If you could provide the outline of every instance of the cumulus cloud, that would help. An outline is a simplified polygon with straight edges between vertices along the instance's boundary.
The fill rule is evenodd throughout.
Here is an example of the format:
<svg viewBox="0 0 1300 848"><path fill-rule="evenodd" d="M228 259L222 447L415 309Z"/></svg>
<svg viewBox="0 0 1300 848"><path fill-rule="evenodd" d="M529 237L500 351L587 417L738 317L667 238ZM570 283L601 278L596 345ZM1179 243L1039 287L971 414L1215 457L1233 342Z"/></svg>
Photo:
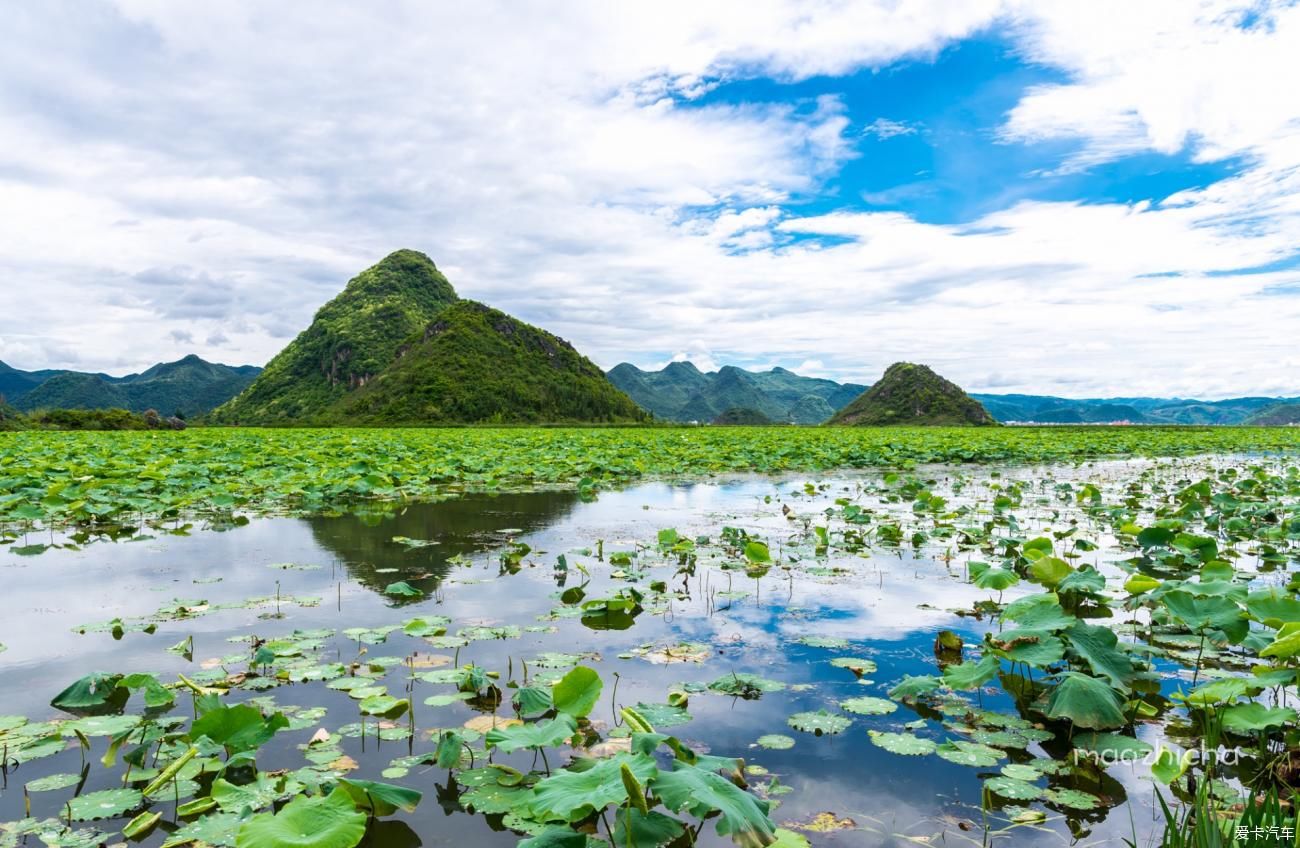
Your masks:
<svg viewBox="0 0 1300 848"><path fill-rule="evenodd" d="M88 367L138 370L154 361L160 338L230 361L266 362L354 274L399 246L427 251L464 295L485 300L566 337L606 367L625 359L649 366L681 353L699 363L820 361L826 375L869 382L894 358L925 360L958 381L1008 390L1170 394L1295 393L1286 376L1300 359L1284 341L1300 326L1299 273L1284 266L1300 239L1300 101L1285 85L1300 9L1267 8L1246 22L1230 4L1159 2L1095 17L1127 23L1104 28L1073 3L923 1L806 5L777 2L621 4L616 15L595 4L396 4L380 14L351 4L198 4L123 0L82 5L28 4L12 12L10 48L0 55L0 233L0 317L6 360L30 368L67 362L73 349ZM1073 144L1061 167L1082 169L1130 152L1191 149L1202 160L1234 156L1244 163L1231 179L1145 204L1023 202L956 225L926 224L898 211L802 212L861 151L843 101L726 103L703 97L732 79L763 76L792 81L930 59L950 44L993 27L1007 34L1027 60L1058 69L1061 82L1029 90L993 131L1008 145ZM912 128L884 117L867 128L878 139Z"/></svg>

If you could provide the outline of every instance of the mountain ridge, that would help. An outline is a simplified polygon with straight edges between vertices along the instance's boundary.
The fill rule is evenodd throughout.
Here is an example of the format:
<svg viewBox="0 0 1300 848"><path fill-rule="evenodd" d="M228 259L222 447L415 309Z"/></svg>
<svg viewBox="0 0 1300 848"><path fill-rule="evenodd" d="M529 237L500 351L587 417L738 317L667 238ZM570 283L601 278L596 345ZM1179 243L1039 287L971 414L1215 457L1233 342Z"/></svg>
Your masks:
<svg viewBox="0 0 1300 848"><path fill-rule="evenodd" d="M711 422L730 409L751 409L776 422L809 424L820 423L867 388L854 384L842 384L822 378L805 377L778 366L764 372L749 371L729 364L711 372L702 372L690 361L674 361L658 371L645 371L627 362L621 363L607 372L611 382L659 420L685 422L692 421Z"/></svg>
<svg viewBox="0 0 1300 848"><path fill-rule="evenodd" d="M102 409L119 408L138 413L153 409L166 416L178 412L187 417L200 415L239 394L262 370L252 365L233 366L209 362L192 353L179 360L158 363L142 372L116 377L107 374L64 370L25 372L0 363L4 386L28 386L19 393L0 392L15 409L26 412L42 409Z"/></svg>

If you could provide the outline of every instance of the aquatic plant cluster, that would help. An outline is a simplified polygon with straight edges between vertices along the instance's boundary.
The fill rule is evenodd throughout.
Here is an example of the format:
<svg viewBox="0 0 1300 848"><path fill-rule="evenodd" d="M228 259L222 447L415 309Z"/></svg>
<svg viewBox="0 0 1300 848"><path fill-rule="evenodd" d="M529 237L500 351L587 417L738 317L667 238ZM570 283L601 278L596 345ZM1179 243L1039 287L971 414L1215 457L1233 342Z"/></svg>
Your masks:
<svg viewBox="0 0 1300 848"><path fill-rule="evenodd" d="M684 428L518 429L283 429L195 430L179 433L8 433L0 438L0 525L24 522L58 526L107 527L139 518L204 517L249 513L318 512L373 501L424 500L462 492L545 486L585 490L646 478L681 478L732 472L770 473L865 468L904 468L926 463L1065 462L1110 456L1182 456L1203 453L1288 452L1300 449L1300 432L1288 429L1220 428L928 428L903 429Z"/></svg>
<svg viewBox="0 0 1300 848"><path fill-rule="evenodd" d="M49 692L56 717L0 716L5 785L22 780L25 816L0 825L0 845L96 846L120 835L150 845L349 848L387 832L434 790L440 806L484 817L528 846L810 845L829 832L851 830L914 841L981 831L985 841L1032 844L1048 831L1085 835L1127 797L1121 773L1156 782L1162 803L1193 811L1170 827L1227 834L1260 823L1256 794L1287 798L1297 779L1300 719L1293 703L1300 666L1300 464L1271 433L1196 430L1185 445L1156 429L1125 436L1150 453L1185 453L1227 436L1257 452L1071 464L954 464L955 438L901 430L888 439L780 441L787 431L514 431L264 434L274 452L294 447L334 461L314 494L260 477L245 433L166 434L127 444L127 454L157 443L180 453L138 482L245 476L244 497L228 492L227 514L342 505L352 499L399 510L413 472L341 454L393 443L458 464L457 486L574 485L598 499L584 444L610 459L601 480L671 472L660 464L730 442L732 462L764 452L769 464L829 461L841 450L901 469L774 486L747 518L703 515L632 541L545 552L512 538L482 557L448 560L476 580L488 570L497 592L546 593L548 612L525 621L458 621L438 610L457 572L437 585L398 573L381 591L395 611L390 620L336 629L293 627L294 610L311 610L321 599L278 595L239 600L173 599L149 615L77 625L83 639L133 639L192 629L164 652L171 674L136 667L88 673ZM768 758L787 752L809 757L854 734L900 764L928 758L970 771L982 792L924 833L842 809L796 819L780 812L793 791ZM920 572L931 590L917 612L938 620L927 668L883 675L886 646L836 629L832 619L772 599L798 584L858 593L898 572ZM6 481L20 464L44 464L67 481L18 518L6 541L30 554L84 545L88 505L113 503L105 521L147 517L174 532L186 532L186 506L141 493L120 503L93 498L86 468L114 463L107 450L71 462L51 438L42 460L6 458ZM835 685L792 679L789 665L718 667L737 645L686 638L688 622L743 607L777 609L798 626L772 651L793 652L833 674ZM1112 452L1090 431L1052 431L1057 457L1037 431L959 431L974 458L1064 458ZM739 723L754 706L790 696L798 702L779 722L759 721L747 749L715 751L691 733L694 709L727 698ZM262 610L222 656L195 656L200 618ZM616 641L616 660L601 658L561 626L614 636L668 620L680 638ZM656 699L619 699L618 677L635 678L646 663L682 672ZM487 664L475 649L525 639L553 640L552 649ZM487 455L505 444L533 446L513 456L514 480L492 473ZM440 542L392 537L393 560ZM63 534L30 533L28 525L67 520ZM209 450L205 463L178 457L201 446ZM188 505L215 510L210 493ZM400 750L376 763L382 743ZM306 475L307 459L285 471Z"/></svg>

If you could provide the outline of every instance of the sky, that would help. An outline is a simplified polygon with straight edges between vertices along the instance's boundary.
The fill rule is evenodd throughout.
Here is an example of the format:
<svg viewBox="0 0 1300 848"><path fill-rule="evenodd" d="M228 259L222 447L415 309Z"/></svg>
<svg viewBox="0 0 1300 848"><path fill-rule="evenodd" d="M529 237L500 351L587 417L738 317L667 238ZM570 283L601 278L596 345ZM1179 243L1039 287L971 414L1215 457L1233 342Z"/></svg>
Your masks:
<svg viewBox="0 0 1300 848"><path fill-rule="evenodd" d="M465 297L483 301L563 336L606 369L624 360L649 369L686 358L707 370L727 363L870 383L894 360L923 362L972 391L1043 393L1074 397L1300 395L1300 5L1268 2L980 0L621 2L240 2L50 0L8 6L0 88L0 360L20 369L69 368L124 374L191 353L230 364L265 364L353 276L399 247L425 251Z"/></svg>

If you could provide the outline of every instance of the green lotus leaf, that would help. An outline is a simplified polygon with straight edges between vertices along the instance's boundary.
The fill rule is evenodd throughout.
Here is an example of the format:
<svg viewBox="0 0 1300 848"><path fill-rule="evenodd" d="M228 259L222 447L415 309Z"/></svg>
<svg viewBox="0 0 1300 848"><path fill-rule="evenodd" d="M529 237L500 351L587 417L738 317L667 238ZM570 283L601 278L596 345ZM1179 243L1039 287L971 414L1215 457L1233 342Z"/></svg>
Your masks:
<svg viewBox="0 0 1300 848"><path fill-rule="evenodd" d="M760 747L771 750L787 750L793 747L796 743L794 739L788 736L777 734L765 734L757 739L756 744Z"/></svg>
<svg viewBox="0 0 1300 848"><path fill-rule="evenodd" d="M256 750L272 738L278 730L287 728L289 723L283 714L278 712L267 718L255 707L245 704L237 704L232 706L218 706L201 715L191 726L187 739L194 741L204 737L222 746L231 754Z"/></svg>
<svg viewBox="0 0 1300 848"><path fill-rule="evenodd" d="M937 747L933 740L905 733L883 732L871 730L869 734L871 740L875 745L895 754L910 756L928 755L934 753Z"/></svg>
<svg viewBox="0 0 1300 848"><path fill-rule="evenodd" d="M1025 801L1039 799L1043 794L1043 789L1026 781L1004 776L988 778L984 783L985 788L999 796L1008 799Z"/></svg>
<svg viewBox="0 0 1300 848"><path fill-rule="evenodd" d="M1001 616L1005 619L1017 622L1023 629L1054 631L1068 627L1077 621L1075 617L1065 612L1060 605L1059 598L1055 593L1042 593L1019 598L1006 606Z"/></svg>
<svg viewBox="0 0 1300 848"><path fill-rule="evenodd" d="M118 688L118 684L122 679L121 675L100 673L96 672L85 676L74 682L54 697L50 703L57 709L77 715L95 715L107 713L120 712L129 697L129 692Z"/></svg>
<svg viewBox="0 0 1300 848"><path fill-rule="evenodd" d="M39 792L56 790L73 786L79 783L81 779L80 775L66 774L57 774L35 779L27 783L24 787L30 792Z"/></svg>
<svg viewBox="0 0 1300 848"><path fill-rule="evenodd" d="M358 705L359 710L362 714L391 719L395 719L405 714L410 708L410 701L406 699L399 699L386 694L375 694L362 699Z"/></svg>
<svg viewBox="0 0 1300 848"><path fill-rule="evenodd" d="M250 819L240 827L237 839L238 848L353 848L363 839L366 829L366 815L356 809L350 796L341 786L328 796L298 796L276 814L263 813Z"/></svg>
<svg viewBox="0 0 1300 848"><path fill-rule="evenodd" d="M975 767L990 767L995 765L1006 756L1003 752L995 748L978 743L961 740L955 740L938 745L935 752L941 758L957 764Z"/></svg>
<svg viewBox="0 0 1300 848"><path fill-rule="evenodd" d="M666 704L638 702L634 708L639 715L654 727L661 728L673 727L689 723L693 718L684 707Z"/></svg>
<svg viewBox="0 0 1300 848"><path fill-rule="evenodd" d="M684 810L701 819L715 814L719 816L716 828L718 835L729 836L739 845L769 845L775 838L775 827L767 815L769 806L718 774L678 762L672 772L659 772L653 783L652 789L670 811L679 812Z"/></svg>
<svg viewBox="0 0 1300 848"><path fill-rule="evenodd" d="M848 728L852 719L822 710L810 712L802 712L791 715L786 722L794 729L806 732L810 732L817 736L838 734Z"/></svg>
<svg viewBox="0 0 1300 848"><path fill-rule="evenodd" d="M1017 662L1022 662L1038 668L1044 668L1063 659L1065 649L1064 642L1046 630L1015 629L996 634L989 634L987 642L998 656Z"/></svg>
<svg viewBox="0 0 1300 848"><path fill-rule="evenodd" d="M684 832L684 826L679 820L652 810L644 812L633 806L625 806L615 813L614 845L618 846L624 845L643 846L650 848L666 845L681 837Z"/></svg>
<svg viewBox="0 0 1300 848"><path fill-rule="evenodd" d="M87 737L108 736L117 736L138 726L141 721L140 716L128 715L115 716L87 716L65 724L60 728L64 736L71 737L76 730Z"/></svg>
<svg viewBox="0 0 1300 848"><path fill-rule="evenodd" d="M1230 706L1222 711L1222 722L1225 729L1242 734L1248 734L1274 727L1282 727L1297 720L1297 710L1287 707L1268 707L1258 702L1249 702Z"/></svg>
<svg viewBox="0 0 1300 848"><path fill-rule="evenodd" d="M230 848L235 846L237 835L243 821L237 814L220 812L210 814L187 824L170 834L163 843L163 848L169 848L193 843Z"/></svg>
<svg viewBox="0 0 1300 848"><path fill-rule="evenodd" d="M1249 621L1235 602L1223 597L1198 597L1187 591L1175 590L1163 595L1162 600L1167 610L1177 619L1194 632L1201 633L1212 630L1221 632L1233 643L1240 643L1249 631Z"/></svg>
<svg viewBox="0 0 1300 848"><path fill-rule="evenodd" d="M73 821L84 821L115 818L143 804L143 796L139 790L119 788L93 792L70 799L65 803L64 814Z"/></svg>
<svg viewBox="0 0 1300 848"><path fill-rule="evenodd" d="M1076 748L1094 752L1105 758L1113 760L1134 760L1145 756L1153 750L1151 745L1133 737L1114 733L1098 732L1087 732L1074 735L1071 740Z"/></svg>
<svg viewBox="0 0 1300 848"><path fill-rule="evenodd" d="M1070 789L1049 789L1044 792L1044 796L1047 801L1054 804L1076 810L1086 811L1101 808L1103 804L1102 800L1096 796L1080 790Z"/></svg>
<svg viewBox="0 0 1300 848"><path fill-rule="evenodd" d="M1050 556L1044 556L1030 563L1029 574L1032 579L1050 589L1054 589L1064 580L1074 572L1071 566L1063 560Z"/></svg>
<svg viewBox="0 0 1300 848"><path fill-rule="evenodd" d="M484 737L487 748L497 748L506 753L521 749L535 749L558 746L572 738L577 730L577 721L570 715L562 714L546 722L531 723L491 729Z"/></svg>
<svg viewBox="0 0 1300 848"><path fill-rule="evenodd" d="M424 597L424 593L419 589L411 585L405 581L397 581L386 586L383 591L385 595L392 597L417 598Z"/></svg>
<svg viewBox="0 0 1300 848"><path fill-rule="evenodd" d="M259 775L257 779L247 784L235 785L222 778L217 778L212 784L210 798L225 812L243 814L260 811L273 803L286 794L282 784L264 775Z"/></svg>
<svg viewBox="0 0 1300 848"><path fill-rule="evenodd" d="M541 714L549 711L553 707L551 690L535 686L524 686L516 690L512 698L512 702L520 716L527 717Z"/></svg>
<svg viewBox="0 0 1300 848"><path fill-rule="evenodd" d="M889 691L889 697L902 700L913 698L930 693L940 688L943 682L941 678L927 675L920 676L907 676Z"/></svg>
<svg viewBox="0 0 1300 848"><path fill-rule="evenodd" d="M600 696L603 685L598 673L594 669L584 666L576 666L555 683L552 689L552 701L557 710L577 718L584 718L591 712Z"/></svg>
<svg viewBox="0 0 1300 848"><path fill-rule="evenodd" d="M840 708L847 712L862 716L885 715L890 714L897 710L897 704L892 701L880 698L867 696L862 696L849 699L840 703Z"/></svg>
<svg viewBox="0 0 1300 848"><path fill-rule="evenodd" d="M1111 686L1126 694L1129 690L1128 681L1133 677L1133 665L1128 656L1117 648L1118 638L1112 629L1090 625L1078 622L1063 633L1075 654L1086 662L1095 674L1108 680Z"/></svg>
<svg viewBox="0 0 1300 848"><path fill-rule="evenodd" d="M877 669L877 665L874 661L867 659L851 657L838 657L830 660L830 665L834 667L849 669L856 675L860 677L866 674L874 673Z"/></svg>
<svg viewBox="0 0 1300 848"><path fill-rule="evenodd" d="M1016 780L1028 782L1036 781L1042 777L1042 772L1031 765L1025 764L1009 763L1001 767L1001 772L1003 776Z"/></svg>
<svg viewBox="0 0 1300 848"><path fill-rule="evenodd" d="M1012 571L1002 568L988 568L981 571L975 576L973 581L976 586L982 589L1000 592L1015 585L1019 582L1019 577Z"/></svg>
<svg viewBox="0 0 1300 848"><path fill-rule="evenodd" d="M414 812L423 797L420 791L401 786L378 782L340 778L339 788L346 792L358 810L364 811L380 817L389 816L400 810L409 813Z"/></svg>
<svg viewBox="0 0 1300 848"><path fill-rule="evenodd" d="M943 678L946 684L954 689L965 690L971 690L979 688L994 678L1000 668L1000 662L997 656L988 653L977 662L969 661L956 665L951 665L944 671Z"/></svg>
<svg viewBox="0 0 1300 848"><path fill-rule="evenodd" d="M767 679L754 674L732 672L717 679L708 684L709 690L747 699L756 699L765 693L785 690L786 686L783 682Z"/></svg>
<svg viewBox="0 0 1300 848"><path fill-rule="evenodd" d="M1300 600L1284 589L1277 586L1250 592L1246 598L1246 609L1252 617L1269 627L1277 629L1287 623L1300 622Z"/></svg>
<svg viewBox="0 0 1300 848"><path fill-rule="evenodd" d="M608 843L590 838L585 834L567 828L553 827L547 827L534 835L519 842L517 848L592 848L592 846L604 846Z"/></svg>
<svg viewBox="0 0 1300 848"><path fill-rule="evenodd" d="M1099 730L1120 727L1126 723L1119 696L1106 682L1077 672L1066 672L1050 693L1046 714L1049 718L1069 720L1077 727Z"/></svg>
<svg viewBox="0 0 1300 848"><path fill-rule="evenodd" d="M542 821L558 819L563 821L576 822L611 804L620 803L627 798L622 776L622 767L625 763L642 785L659 774L654 759L644 754L622 754L600 761L583 771L564 770L542 780L532 790L529 806L535 819Z"/></svg>
<svg viewBox="0 0 1300 848"><path fill-rule="evenodd" d="M849 644L848 640L838 637L804 636L794 640L799 644L812 648L839 649L847 648Z"/></svg>

